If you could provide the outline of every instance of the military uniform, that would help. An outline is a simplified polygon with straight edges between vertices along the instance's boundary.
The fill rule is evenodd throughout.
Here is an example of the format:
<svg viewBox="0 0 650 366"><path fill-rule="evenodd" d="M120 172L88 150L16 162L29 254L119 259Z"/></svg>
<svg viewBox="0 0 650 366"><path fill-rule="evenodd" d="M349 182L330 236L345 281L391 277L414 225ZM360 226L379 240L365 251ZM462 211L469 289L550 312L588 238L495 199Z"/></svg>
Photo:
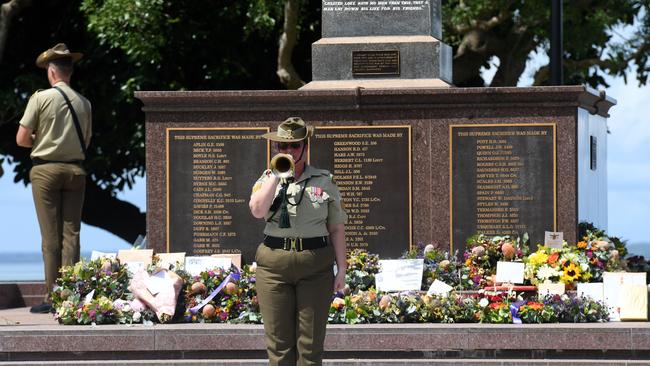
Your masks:
<svg viewBox="0 0 650 366"><path fill-rule="evenodd" d="M42 238L42 248L45 267L45 280L48 291L51 290L61 265L72 265L79 260L80 244L80 226L85 187L86 172L80 164L85 158L74 124L71 113L63 96L54 88L36 92L30 99L19 124L34 131L35 135L31 155L34 165L30 172L34 200ZM91 106L89 101L71 88L64 82L59 82L53 85L62 89L71 101L79 120L86 146L91 138Z"/></svg>
<svg viewBox="0 0 650 366"><path fill-rule="evenodd" d="M322 363L323 346L329 306L331 301L333 279L334 249L327 241L328 232L327 225L346 223L347 216L341 205L340 193L329 172L307 165L299 179L287 187L288 209L291 227L279 228L279 213L269 212L265 218L267 222L264 232L267 244L260 244L256 253L256 286L264 325L270 365L317 365ZM302 240L313 243L323 239L323 247L301 250ZM253 194L272 174L267 170L254 185ZM269 245L279 240L287 243L281 248ZM276 197L281 189L278 183Z"/></svg>

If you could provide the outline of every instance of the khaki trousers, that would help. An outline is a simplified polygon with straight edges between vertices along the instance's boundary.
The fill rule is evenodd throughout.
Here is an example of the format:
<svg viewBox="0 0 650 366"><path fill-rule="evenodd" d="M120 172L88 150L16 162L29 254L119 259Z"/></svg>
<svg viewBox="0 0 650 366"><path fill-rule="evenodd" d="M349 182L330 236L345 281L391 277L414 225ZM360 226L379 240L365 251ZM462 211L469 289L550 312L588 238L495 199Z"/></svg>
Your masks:
<svg viewBox="0 0 650 366"><path fill-rule="evenodd" d="M44 262L46 287L49 293L54 284L60 267L73 265L79 261L80 251L80 226L86 179L86 173L82 167L74 164L60 163L48 163L35 166L30 170L30 177L34 201L42 239L42 250ZM46 303L48 299L46 294Z"/></svg>
<svg viewBox="0 0 650 366"><path fill-rule="evenodd" d="M256 289L263 319L269 364L273 366L296 365L322 365L325 334L329 308L332 300L334 251L331 245L323 248L298 252L279 249L272 249L261 243L257 250L256 257L257 266L256 275Z"/></svg>

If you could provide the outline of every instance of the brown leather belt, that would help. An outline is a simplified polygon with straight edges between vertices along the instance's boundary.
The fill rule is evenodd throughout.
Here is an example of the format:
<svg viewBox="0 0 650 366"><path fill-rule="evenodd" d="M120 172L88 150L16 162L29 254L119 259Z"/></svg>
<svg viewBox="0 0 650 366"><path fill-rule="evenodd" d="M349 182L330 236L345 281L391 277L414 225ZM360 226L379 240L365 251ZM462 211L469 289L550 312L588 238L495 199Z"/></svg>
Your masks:
<svg viewBox="0 0 650 366"><path fill-rule="evenodd" d="M266 236L264 240L264 244L268 247L274 249L292 250L297 251L319 249L327 246L328 244L327 236L307 238L282 238L278 237Z"/></svg>

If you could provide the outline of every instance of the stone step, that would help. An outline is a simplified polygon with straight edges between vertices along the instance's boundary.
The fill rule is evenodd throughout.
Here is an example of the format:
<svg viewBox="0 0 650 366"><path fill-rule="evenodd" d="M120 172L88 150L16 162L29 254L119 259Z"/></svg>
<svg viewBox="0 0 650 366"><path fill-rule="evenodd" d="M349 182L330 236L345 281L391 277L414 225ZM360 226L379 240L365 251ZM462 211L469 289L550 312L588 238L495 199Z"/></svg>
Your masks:
<svg viewBox="0 0 650 366"><path fill-rule="evenodd" d="M644 322L618 323L516 325L512 324L389 324L328 325L325 347L328 364L354 365L399 364L398 360L407 360L406 364L456 365L463 364L492 365L524 365L519 360L524 360L533 365L557 365L580 364L609 365L646 364L650 358L650 323ZM0 318L6 319L5 326L0 326L0 366L4 362L31 364L93 364L105 360L118 364L157 362L145 360L163 360L157 364L186 363L241 364L245 362L264 363L266 358L263 326L247 324L158 324L151 326L136 325L60 326L48 315L32 316L24 309L0 310ZM625 360L639 360L636 364Z"/></svg>
<svg viewBox="0 0 650 366"><path fill-rule="evenodd" d="M0 309L18 308L27 306L28 307L42 303L46 293L44 282L0 282Z"/></svg>
<svg viewBox="0 0 650 366"><path fill-rule="evenodd" d="M642 360L603 360L581 359L559 360L504 359L492 360L470 359L438 359L434 360L428 359L325 359L323 365L336 366L382 366L415 365L452 366L474 365L481 366L513 366L522 365L545 366L633 366L650 365L650 361ZM38 365L47 366L92 366L96 365L105 366L121 366L130 365L153 366L173 366L236 365L266 365L268 361L257 359L203 359L199 360L193 359L164 359L162 360L123 360L69 361L64 362L56 361L44 361L0 362L0 366L34 366Z"/></svg>

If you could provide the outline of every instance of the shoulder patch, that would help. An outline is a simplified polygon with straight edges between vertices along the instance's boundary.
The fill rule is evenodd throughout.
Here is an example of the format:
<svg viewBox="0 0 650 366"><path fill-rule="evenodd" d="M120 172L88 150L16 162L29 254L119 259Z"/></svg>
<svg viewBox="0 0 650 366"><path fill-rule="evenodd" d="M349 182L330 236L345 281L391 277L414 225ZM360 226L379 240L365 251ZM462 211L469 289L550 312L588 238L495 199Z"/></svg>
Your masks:
<svg viewBox="0 0 650 366"><path fill-rule="evenodd" d="M256 182L252 189L252 194L256 193L258 190L262 188L263 182L259 181L257 182Z"/></svg>

